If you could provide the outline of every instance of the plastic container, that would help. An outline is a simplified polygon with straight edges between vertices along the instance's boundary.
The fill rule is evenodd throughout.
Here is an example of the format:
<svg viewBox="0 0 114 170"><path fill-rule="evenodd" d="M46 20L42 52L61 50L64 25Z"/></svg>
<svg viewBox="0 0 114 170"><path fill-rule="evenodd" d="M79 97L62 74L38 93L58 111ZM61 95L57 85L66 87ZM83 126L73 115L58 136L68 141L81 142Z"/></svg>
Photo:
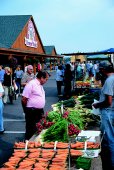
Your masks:
<svg viewBox="0 0 114 170"><path fill-rule="evenodd" d="M77 169L81 168L85 170L89 170L91 166L91 161L92 159L91 158L79 157L78 157L76 161L76 168L79 168Z"/></svg>

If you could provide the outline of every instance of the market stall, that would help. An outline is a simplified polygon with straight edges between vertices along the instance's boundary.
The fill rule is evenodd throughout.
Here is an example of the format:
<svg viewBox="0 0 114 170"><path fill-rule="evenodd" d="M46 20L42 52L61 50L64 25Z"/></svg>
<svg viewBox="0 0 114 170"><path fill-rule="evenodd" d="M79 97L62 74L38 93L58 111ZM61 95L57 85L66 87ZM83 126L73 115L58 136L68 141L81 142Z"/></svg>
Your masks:
<svg viewBox="0 0 114 170"><path fill-rule="evenodd" d="M87 96L79 96L78 99L74 97L68 100L62 101L52 105L52 110L47 113L45 117L42 118L40 122L37 123L38 130L30 140L25 142L15 142L14 147L14 152L7 162L4 164L2 169L13 170L17 169L36 170L62 170L82 168L85 169L90 169L91 165L91 161L99 156L101 139L100 138L101 135L99 130L92 129L88 130L91 125L94 127L95 123L99 121L99 118L91 113L91 109L84 107L84 97L85 97L87 101ZM94 95L93 99L96 96Z"/></svg>
<svg viewBox="0 0 114 170"><path fill-rule="evenodd" d="M95 92L98 92L99 94L101 87L101 82L99 81L97 81L93 79L88 79L90 80L82 81L75 81L75 93L78 95L90 93L93 92L91 93Z"/></svg>

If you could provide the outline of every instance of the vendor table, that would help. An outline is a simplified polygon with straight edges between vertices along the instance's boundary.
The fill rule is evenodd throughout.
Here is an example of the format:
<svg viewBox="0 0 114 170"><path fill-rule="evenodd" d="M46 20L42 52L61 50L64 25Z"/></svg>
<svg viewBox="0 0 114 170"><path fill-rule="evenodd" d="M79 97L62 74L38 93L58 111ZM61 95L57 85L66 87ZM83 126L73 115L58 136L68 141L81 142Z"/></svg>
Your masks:
<svg viewBox="0 0 114 170"><path fill-rule="evenodd" d="M102 170L102 166L101 159L98 153L98 156L92 158L91 165L91 166L89 170ZM101 140L100 139L100 131L93 131L89 130L87 131L81 131L83 132L79 134L79 138L82 133L82 135L86 134L84 135L88 134L89 135L92 134L91 137L93 134L93 137L95 136L95 138L97 137L97 141ZM78 170L74 164L73 162L73 165L71 160L69 160L70 167L69 165L68 170ZM30 140L31 141L39 141L40 140L36 134L34 135L33 136ZM99 136L97 136L94 135L98 134L99 132ZM91 136L86 136L89 138ZM100 151L101 150L97 151L100 152ZM71 159L70 156L69 159ZM87 133L89 132L89 134Z"/></svg>
<svg viewBox="0 0 114 170"><path fill-rule="evenodd" d="M75 87L75 93L76 95L80 95L84 94L98 92L99 94L101 89L99 88L85 87L79 87L81 88L77 87L79 88Z"/></svg>

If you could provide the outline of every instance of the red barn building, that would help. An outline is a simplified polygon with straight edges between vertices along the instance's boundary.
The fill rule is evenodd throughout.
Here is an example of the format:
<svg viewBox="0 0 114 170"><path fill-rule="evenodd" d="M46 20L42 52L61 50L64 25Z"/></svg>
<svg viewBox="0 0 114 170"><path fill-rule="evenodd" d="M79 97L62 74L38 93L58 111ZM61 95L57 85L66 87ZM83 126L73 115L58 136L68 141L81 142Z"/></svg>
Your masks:
<svg viewBox="0 0 114 170"><path fill-rule="evenodd" d="M15 69L16 65L18 64L22 65L23 69L27 63L30 64L34 65L34 72L36 68L36 65L38 62L43 63L46 57L47 58L58 58L56 59L62 58L62 56L56 54L58 53L54 52L50 54L46 54L46 52L41 39L38 31L33 18L32 15L14 15L10 16L0 16L0 64L4 65L8 65L14 69Z"/></svg>

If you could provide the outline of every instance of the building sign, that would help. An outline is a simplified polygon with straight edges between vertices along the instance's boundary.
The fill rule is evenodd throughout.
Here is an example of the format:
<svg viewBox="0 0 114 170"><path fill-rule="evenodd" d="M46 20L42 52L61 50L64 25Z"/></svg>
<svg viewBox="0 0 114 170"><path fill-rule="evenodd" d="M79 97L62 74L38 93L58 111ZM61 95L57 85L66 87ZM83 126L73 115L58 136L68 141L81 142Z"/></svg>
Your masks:
<svg viewBox="0 0 114 170"><path fill-rule="evenodd" d="M37 48L38 44L37 46L38 41L37 43L36 38L34 26L31 20L30 20L28 24L28 28L27 35L25 38L25 42L26 46L33 47L33 48Z"/></svg>

